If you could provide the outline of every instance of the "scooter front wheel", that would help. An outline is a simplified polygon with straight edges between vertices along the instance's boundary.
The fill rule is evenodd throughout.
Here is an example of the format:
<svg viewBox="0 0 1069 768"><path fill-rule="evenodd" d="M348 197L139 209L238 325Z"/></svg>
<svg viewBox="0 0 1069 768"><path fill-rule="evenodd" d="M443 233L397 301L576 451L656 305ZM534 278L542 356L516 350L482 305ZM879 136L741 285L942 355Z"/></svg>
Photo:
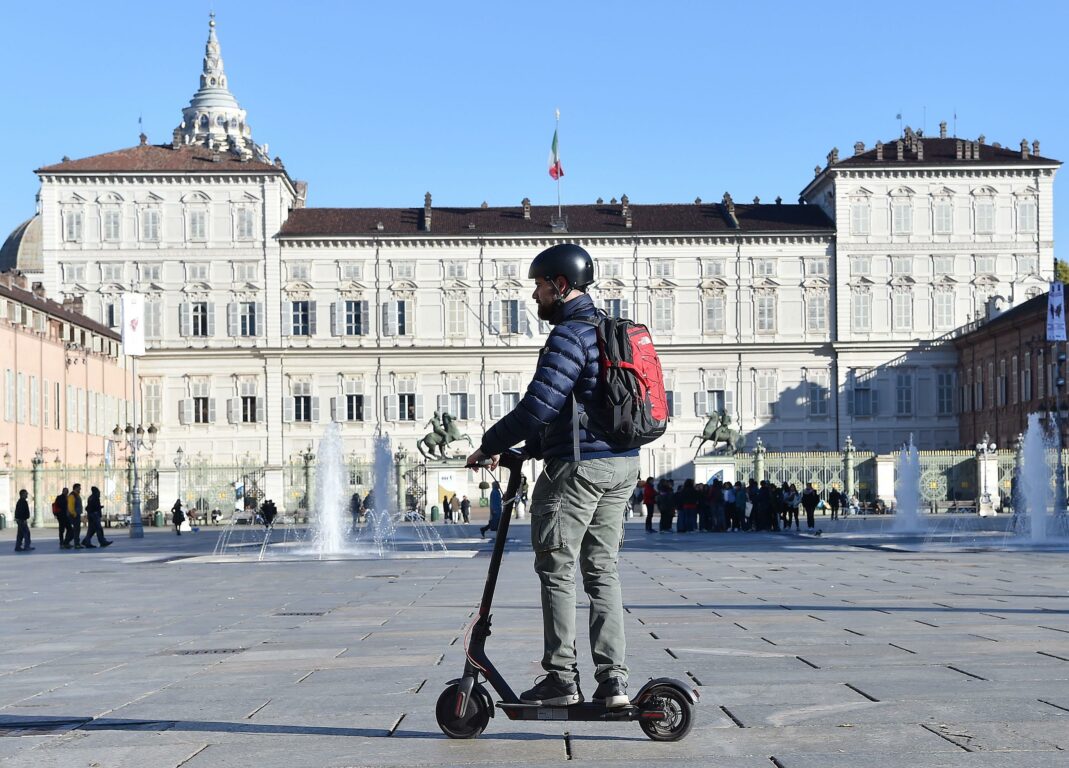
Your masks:
<svg viewBox="0 0 1069 768"><path fill-rule="evenodd" d="M478 737L484 730L491 716L489 696L481 685L475 684L462 713L457 714L457 703L459 692L459 685L454 683L447 686L438 699L436 707L436 718L439 726L445 735L455 739L469 739Z"/></svg>
<svg viewBox="0 0 1069 768"><path fill-rule="evenodd" d="M665 716L660 719L640 719L640 727L649 738L656 741L679 741L688 734L693 724L693 706L686 694L673 686L661 685L652 689L649 699L644 703L644 707L663 709Z"/></svg>

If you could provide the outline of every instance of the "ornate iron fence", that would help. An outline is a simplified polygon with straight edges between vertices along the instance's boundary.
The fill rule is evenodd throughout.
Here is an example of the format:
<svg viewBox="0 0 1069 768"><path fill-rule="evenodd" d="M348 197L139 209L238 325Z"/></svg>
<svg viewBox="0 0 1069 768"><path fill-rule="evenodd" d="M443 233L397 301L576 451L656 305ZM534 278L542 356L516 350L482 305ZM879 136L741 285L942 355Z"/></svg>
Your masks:
<svg viewBox="0 0 1069 768"><path fill-rule="evenodd" d="M919 451L919 458L921 477L921 497L928 502L961 501L975 501L978 492L977 485L978 470L976 454L972 451Z"/></svg>

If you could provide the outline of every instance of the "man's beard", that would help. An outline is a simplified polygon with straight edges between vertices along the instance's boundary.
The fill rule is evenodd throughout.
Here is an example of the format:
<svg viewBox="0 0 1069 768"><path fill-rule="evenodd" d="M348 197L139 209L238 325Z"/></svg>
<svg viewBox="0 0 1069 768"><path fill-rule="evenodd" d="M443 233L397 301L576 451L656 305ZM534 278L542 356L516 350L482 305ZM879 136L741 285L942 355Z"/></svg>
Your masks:
<svg viewBox="0 0 1069 768"><path fill-rule="evenodd" d="M537 305L537 316L542 320L548 322L553 323L557 315L558 309L558 304L555 302L546 305L539 302Z"/></svg>

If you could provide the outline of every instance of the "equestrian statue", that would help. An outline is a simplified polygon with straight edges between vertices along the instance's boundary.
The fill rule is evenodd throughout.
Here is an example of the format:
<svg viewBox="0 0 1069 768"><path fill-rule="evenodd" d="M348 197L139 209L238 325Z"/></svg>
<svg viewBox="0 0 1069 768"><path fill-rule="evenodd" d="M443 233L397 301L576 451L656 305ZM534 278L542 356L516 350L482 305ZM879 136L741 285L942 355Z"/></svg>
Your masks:
<svg viewBox="0 0 1069 768"><path fill-rule="evenodd" d="M467 441L468 445L474 447L470 436L460 432L454 416L447 412L440 413L436 410L427 425L433 429L417 442L417 449L425 459L437 459L443 461L449 458L446 454L446 449L449 444L462 440Z"/></svg>
<svg viewBox="0 0 1069 768"><path fill-rule="evenodd" d="M702 446L707 442L712 442L714 446L714 451L721 450L731 455L738 453L745 445L745 435L740 431L731 428L732 417L725 411L721 410L709 414L701 435L695 435L691 442L692 446L695 440L700 440L695 456L696 458L701 452ZM718 448L716 443L725 443L724 448Z"/></svg>

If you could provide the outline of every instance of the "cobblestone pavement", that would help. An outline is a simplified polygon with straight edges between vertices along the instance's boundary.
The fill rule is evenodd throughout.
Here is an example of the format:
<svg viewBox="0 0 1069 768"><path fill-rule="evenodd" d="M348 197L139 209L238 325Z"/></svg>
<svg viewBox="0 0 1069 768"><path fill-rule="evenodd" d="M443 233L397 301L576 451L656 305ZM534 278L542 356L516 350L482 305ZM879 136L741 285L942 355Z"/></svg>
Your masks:
<svg viewBox="0 0 1069 768"><path fill-rule="evenodd" d="M692 680L702 693L694 730L682 743L652 743L632 724L513 722L497 716L477 741L447 740L435 726L434 704L445 683L462 671L464 631L481 592L488 542L455 542L452 548L481 550L476 558L206 563L218 533L204 531L179 538L156 529L137 542L116 531L116 545L106 550L59 551L53 530L35 531L35 553L14 554L12 530L0 532L0 767L153 766L535 766L572 762L603 766L711 765L725 767L835 768L839 766L1069 766L1069 554L1057 552L890 551L854 538L813 538L791 534L648 534L633 520L622 556L633 688L652 675ZM539 672L542 623L526 528L516 527L503 567L489 651L515 688L525 687ZM594 689L585 634L579 638L587 694ZM474 527L453 526L446 538L477 537ZM855 535L866 530L864 521L850 521Z"/></svg>

